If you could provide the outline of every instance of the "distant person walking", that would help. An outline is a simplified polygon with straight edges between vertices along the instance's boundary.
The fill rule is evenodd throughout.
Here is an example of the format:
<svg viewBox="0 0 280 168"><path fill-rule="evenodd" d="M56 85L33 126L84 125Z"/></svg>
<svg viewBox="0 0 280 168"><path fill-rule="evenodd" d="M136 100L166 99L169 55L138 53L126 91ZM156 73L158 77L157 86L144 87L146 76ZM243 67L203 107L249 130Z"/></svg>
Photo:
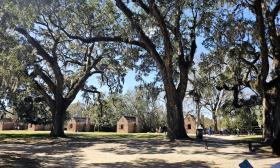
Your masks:
<svg viewBox="0 0 280 168"><path fill-rule="evenodd" d="M236 135L239 136L240 135L240 131L238 127L236 130Z"/></svg>
<svg viewBox="0 0 280 168"><path fill-rule="evenodd" d="M210 126L208 130L208 135L212 135L212 128Z"/></svg>
<svg viewBox="0 0 280 168"><path fill-rule="evenodd" d="M165 125L161 127L161 133L164 133L166 136L167 131L167 127Z"/></svg>

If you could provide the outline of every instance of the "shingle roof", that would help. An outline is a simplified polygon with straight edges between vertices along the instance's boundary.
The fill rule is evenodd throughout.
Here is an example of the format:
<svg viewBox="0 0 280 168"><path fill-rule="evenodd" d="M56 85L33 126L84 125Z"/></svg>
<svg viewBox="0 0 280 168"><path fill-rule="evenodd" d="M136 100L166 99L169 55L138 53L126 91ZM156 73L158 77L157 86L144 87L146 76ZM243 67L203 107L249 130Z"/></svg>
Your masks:
<svg viewBox="0 0 280 168"><path fill-rule="evenodd" d="M136 117L130 116L124 116L124 118L125 118L130 122L136 122Z"/></svg>
<svg viewBox="0 0 280 168"><path fill-rule="evenodd" d="M87 118L85 117L74 117L71 119L77 122L86 122Z"/></svg>
<svg viewBox="0 0 280 168"><path fill-rule="evenodd" d="M193 117L191 118L195 119L197 118L193 115L189 113L188 112L185 116L185 118L188 117Z"/></svg>

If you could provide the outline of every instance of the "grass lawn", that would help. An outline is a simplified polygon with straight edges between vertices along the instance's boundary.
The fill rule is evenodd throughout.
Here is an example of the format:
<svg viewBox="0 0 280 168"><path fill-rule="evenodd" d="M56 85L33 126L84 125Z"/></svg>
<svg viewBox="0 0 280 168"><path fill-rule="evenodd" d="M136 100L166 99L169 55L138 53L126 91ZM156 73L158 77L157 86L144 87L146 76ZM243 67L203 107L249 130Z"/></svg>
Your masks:
<svg viewBox="0 0 280 168"><path fill-rule="evenodd" d="M73 136L82 136L95 138L106 139L123 139L140 140L157 139L164 139L165 137L166 136L162 133L125 133L107 132L82 132L78 133L71 133L66 135Z"/></svg>
<svg viewBox="0 0 280 168"><path fill-rule="evenodd" d="M19 130L6 130L4 131L0 131L0 139L11 138L45 138L49 137L49 133L51 132L47 131L35 131Z"/></svg>
<svg viewBox="0 0 280 168"><path fill-rule="evenodd" d="M83 132L73 133L69 133L65 132L68 137L90 137L100 139L124 139L139 140L158 139L164 139L165 135L161 133L131 133L127 134L112 132ZM0 139L11 138L49 138L49 131L39 131L13 130L9 130L5 131L0 131Z"/></svg>
<svg viewBox="0 0 280 168"><path fill-rule="evenodd" d="M80 132L76 133L68 132L66 130L66 135L69 137L74 137L72 138L79 137L87 137L99 139L120 139L141 140L154 140L158 139L160 140L165 139L165 135L162 133L127 133L105 132ZM13 130L9 130L5 131L0 131L0 139L13 138L49 138L49 131L41 131ZM261 142L262 140L262 136L260 135L241 135L239 136L235 136L233 137L235 138L230 140L237 141L245 141ZM190 134L189 136L195 139L195 135Z"/></svg>
<svg viewBox="0 0 280 168"><path fill-rule="evenodd" d="M248 141L261 142L263 140L262 135L239 135L241 136L236 136L236 140L241 141Z"/></svg>

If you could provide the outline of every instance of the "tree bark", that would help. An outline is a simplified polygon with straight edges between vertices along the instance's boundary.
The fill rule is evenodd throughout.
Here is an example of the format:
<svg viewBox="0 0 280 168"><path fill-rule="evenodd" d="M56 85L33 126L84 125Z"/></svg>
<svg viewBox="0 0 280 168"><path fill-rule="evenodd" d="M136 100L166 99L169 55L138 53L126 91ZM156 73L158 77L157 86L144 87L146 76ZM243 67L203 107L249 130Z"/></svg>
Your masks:
<svg viewBox="0 0 280 168"><path fill-rule="evenodd" d="M273 153L278 154L276 155L280 156L280 98L279 100L280 93L280 89L274 88L274 93L273 98L274 98L272 106L272 114L271 112L272 119L271 124L272 122L273 128L272 143L271 148L272 146Z"/></svg>
<svg viewBox="0 0 280 168"><path fill-rule="evenodd" d="M170 140L179 139L184 139L188 138L184 125L183 106L183 100L176 96L177 94L176 90L173 90L169 88L171 87L166 87L165 92L166 90L166 96L167 100L166 104L167 110L167 117L168 131L167 135Z"/></svg>
<svg viewBox="0 0 280 168"><path fill-rule="evenodd" d="M52 113L53 117L52 115L53 122L52 120L53 123L50 135L53 137L65 137L64 130L64 125L66 110L65 106L63 102L57 102L56 105L56 107Z"/></svg>
<svg viewBox="0 0 280 168"><path fill-rule="evenodd" d="M198 128L201 124L201 114L199 105L200 101L198 101L200 100L196 101L196 110L197 116L196 123L197 121L196 125L196 129L198 129Z"/></svg>
<svg viewBox="0 0 280 168"><path fill-rule="evenodd" d="M270 97L269 95L265 95L263 98L263 104L262 102L263 106L263 136L265 140L265 141L269 141L272 140L272 133L273 129L272 131L271 115L271 110Z"/></svg>
<svg viewBox="0 0 280 168"><path fill-rule="evenodd" d="M212 112L212 116L214 127L214 132L217 133L218 133L218 126L217 119L216 110L213 110Z"/></svg>

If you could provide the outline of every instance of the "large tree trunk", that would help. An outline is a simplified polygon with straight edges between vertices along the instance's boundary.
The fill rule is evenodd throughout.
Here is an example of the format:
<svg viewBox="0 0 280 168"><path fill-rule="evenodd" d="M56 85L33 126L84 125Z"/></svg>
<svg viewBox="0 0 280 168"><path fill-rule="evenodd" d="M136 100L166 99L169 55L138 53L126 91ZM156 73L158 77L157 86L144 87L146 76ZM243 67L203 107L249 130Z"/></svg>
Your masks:
<svg viewBox="0 0 280 168"><path fill-rule="evenodd" d="M272 120L271 115L272 105L270 103L271 98L270 95L265 95L263 98L263 103L262 101L263 107L263 137L265 140L267 142L272 140L273 131L272 128Z"/></svg>
<svg viewBox="0 0 280 168"><path fill-rule="evenodd" d="M214 132L217 133L218 133L218 126L217 119L216 110L213 110L212 112L212 116L214 127Z"/></svg>
<svg viewBox="0 0 280 168"><path fill-rule="evenodd" d="M273 133L272 147L273 153L278 154L276 155L280 156L280 98L279 100L280 94L280 90L276 89L275 88L274 100L272 106L273 106L272 109L273 109L272 112Z"/></svg>
<svg viewBox="0 0 280 168"><path fill-rule="evenodd" d="M54 137L63 137L65 136L64 131L64 114L60 112L61 113L56 113L56 114L53 118L53 127L51 131L51 136Z"/></svg>
<svg viewBox="0 0 280 168"><path fill-rule="evenodd" d="M183 139L188 138L184 125L183 106L183 100L180 100L178 96L176 96L176 91L174 91L170 89L165 89L166 93L167 103L166 102L167 112L167 116L168 132L168 136L170 140L179 139Z"/></svg>
<svg viewBox="0 0 280 168"><path fill-rule="evenodd" d="M52 118L53 120L53 124L51 132L50 136L51 135L53 137L65 137L64 130L64 123L65 119L66 109L63 102L59 103L58 102L56 103L57 105L54 112L51 114L53 114Z"/></svg>

